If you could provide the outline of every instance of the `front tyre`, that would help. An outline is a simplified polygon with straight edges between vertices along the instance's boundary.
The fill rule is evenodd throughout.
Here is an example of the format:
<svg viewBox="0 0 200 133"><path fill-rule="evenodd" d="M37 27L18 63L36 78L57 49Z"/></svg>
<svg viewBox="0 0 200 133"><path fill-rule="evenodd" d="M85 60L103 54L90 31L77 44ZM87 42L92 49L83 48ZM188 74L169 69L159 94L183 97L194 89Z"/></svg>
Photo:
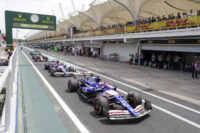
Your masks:
<svg viewBox="0 0 200 133"><path fill-rule="evenodd" d="M134 108L141 104L142 104L142 98L140 94L136 92L129 92L127 96L127 100L132 107Z"/></svg>
<svg viewBox="0 0 200 133"><path fill-rule="evenodd" d="M54 73L57 71L53 68L51 68L50 71L51 75L54 76Z"/></svg>
<svg viewBox="0 0 200 133"><path fill-rule="evenodd" d="M44 69L47 70L49 69L50 64L48 63L49 64L45 63L44 65Z"/></svg>
<svg viewBox="0 0 200 133"><path fill-rule="evenodd" d="M93 104L94 110L97 115L103 115L103 109L108 107L108 101L105 97L99 96L95 98L93 102Z"/></svg>

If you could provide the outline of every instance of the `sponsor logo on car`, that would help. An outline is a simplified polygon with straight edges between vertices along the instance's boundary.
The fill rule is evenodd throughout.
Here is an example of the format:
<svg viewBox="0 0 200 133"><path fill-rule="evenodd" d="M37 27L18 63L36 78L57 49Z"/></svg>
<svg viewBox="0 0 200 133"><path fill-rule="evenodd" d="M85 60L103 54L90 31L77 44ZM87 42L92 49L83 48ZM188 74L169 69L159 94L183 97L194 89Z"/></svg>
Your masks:
<svg viewBox="0 0 200 133"><path fill-rule="evenodd" d="M110 110L108 111L109 115L118 115L125 114L123 115L129 114L131 113L127 110Z"/></svg>
<svg viewBox="0 0 200 133"><path fill-rule="evenodd" d="M142 107L144 106L140 105L135 108L135 112L138 112L142 110L144 108Z"/></svg>

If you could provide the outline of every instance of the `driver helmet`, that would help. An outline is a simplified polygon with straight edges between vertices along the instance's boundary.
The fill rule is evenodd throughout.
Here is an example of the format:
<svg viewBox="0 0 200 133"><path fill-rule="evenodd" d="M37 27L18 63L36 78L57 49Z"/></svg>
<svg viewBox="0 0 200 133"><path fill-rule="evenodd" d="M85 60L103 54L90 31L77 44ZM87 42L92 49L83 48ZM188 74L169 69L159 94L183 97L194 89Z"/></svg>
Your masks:
<svg viewBox="0 0 200 133"><path fill-rule="evenodd" d="M68 67L69 71L74 72L75 72L75 71L74 67L70 66Z"/></svg>
<svg viewBox="0 0 200 133"><path fill-rule="evenodd" d="M96 83L99 83L100 81L100 79L98 75L95 79Z"/></svg>

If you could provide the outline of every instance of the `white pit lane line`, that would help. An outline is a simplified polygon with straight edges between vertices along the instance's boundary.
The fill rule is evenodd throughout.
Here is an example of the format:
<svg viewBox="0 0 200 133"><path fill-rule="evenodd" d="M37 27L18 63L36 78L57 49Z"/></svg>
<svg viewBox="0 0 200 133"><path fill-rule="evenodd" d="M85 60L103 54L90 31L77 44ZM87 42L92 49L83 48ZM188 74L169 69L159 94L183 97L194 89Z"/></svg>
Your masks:
<svg viewBox="0 0 200 133"><path fill-rule="evenodd" d="M151 96L167 102L183 108L195 113L200 114L200 112L196 110L185 106L175 102L169 100L156 95L152 94L148 92L146 92L140 89L124 83L108 77L92 71L84 68L82 67L80 67L80 68L95 74L97 75L105 78L111 80L120 84L128 87L141 92ZM200 125L194 122L184 118L184 117L178 115L172 112L160 107L156 105L152 104L153 107L172 116L185 122L191 125L200 129ZM118 91L124 94L128 94L128 93L120 89L118 89ZM53 57L63 62L68 62L63 60L62 60L56 57ZM27 49L29 50L28 47ZM50 56L49 54L48 56ZM71 64L73 64L72 62Z"/></svg>
<svg viewBox="0 0 200 133"><path fill-rule="evenodd" d="M64 101L58 94L55 90L48 82L44 77L39 71L29 58L28 59L27 55L23 52L24 55L32 66L36 72L40 77L47 87L52 94L61 106L66 113L71 119L74 123L81 133L91 133L88 130L81 122L78 118L69 107Z"/></svg>

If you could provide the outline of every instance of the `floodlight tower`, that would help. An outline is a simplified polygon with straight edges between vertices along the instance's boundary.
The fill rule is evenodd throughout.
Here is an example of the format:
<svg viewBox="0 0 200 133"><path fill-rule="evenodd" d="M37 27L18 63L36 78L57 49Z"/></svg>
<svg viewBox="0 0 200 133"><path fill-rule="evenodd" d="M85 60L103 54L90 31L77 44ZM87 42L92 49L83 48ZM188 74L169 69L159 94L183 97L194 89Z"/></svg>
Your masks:
<svg viewBox="0 0 200 133"><path fill-rule="evenodd" d="M76 11L74 2L75 1L71 0L72 8L73 8L73 12L75 12Z"/></svg>
<svg viewBox="0 0 200 133"><path fill-rule="evenodd" d="M65 18L63 10L61 3L59 3L59 6L62 17L62 20L66 19Z"/></svg>

